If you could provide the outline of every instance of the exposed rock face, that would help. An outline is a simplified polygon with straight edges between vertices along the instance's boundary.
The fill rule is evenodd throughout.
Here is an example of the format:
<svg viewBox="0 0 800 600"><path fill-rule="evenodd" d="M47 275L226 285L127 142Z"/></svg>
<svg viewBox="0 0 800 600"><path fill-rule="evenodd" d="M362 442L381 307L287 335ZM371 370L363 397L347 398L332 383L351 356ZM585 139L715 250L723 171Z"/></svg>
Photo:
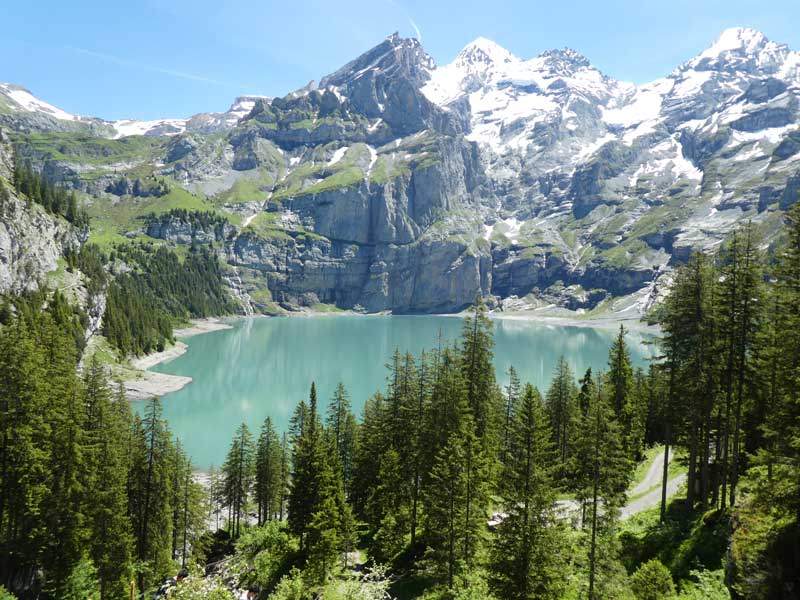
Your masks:
<svg viewBox="0 0 800 600"><path fill-rule="evenodd" d="M80 241L76 232L69 224L48 214L38 205L29 204L11 194L8 201L0 201L0 294L13 293L37 289L47 273L55 270L66 248L79 248Z"/></svg>
<svg viewBox="0 0 800 600"><path fill-rule="evenodd" d="M0 184L3 188L0 192L0 294L13 293L37 289L47 274L57 268L58 262L67 248L77 249L83 241L79 233L67 222L46 213L42 207L18 198L14 189L4 181L11 180L11 154L5 133L0 129Z"/></svg>
<svg viewBox="0 0 800 600"><path fill-rule="evenodd" d="M392 311L400 313L417 312L444 312L458 310L472 303L477 295L488 296L491 286L491 260L489 254L482 254L456 241L419 240L411 244L362 245L300 235L267 241L245 233L236 240L234 248L237 263L252 281L266 280L274 301L289 307L327 303L350 309L360 307L369 312Z"/></svg>
<svg viewBox="0 0 800 600"><path fill-rule="evenodd" d="M149 236L158 239L162 239L177 245L188 245L193 243L210 244L217 242L222 242L231 238L235 232L235 228L228 223L210 224L201 224L194 221L177 218L155 219L147 225L144 232Z"/></svg>
<svg viewBox="0 0 800 600"><path fill-rule="evenodd" d="M27 156L50 178L132 211L147 202L157 212L162 180L186 189L204 210L215 210L241 226L210 224L174 217L147 223L145 233L173 244L212 243L231 267L231 288L265 306L273 301L289 308L322 302L371 311L419 312L456 310L472 302L477 294L491 295L513 306L532 300L586 309L614 295L655 294L672 268L696 251L714 250L741 223L753 221L768 244L780 227L781 212L797 201L800 184L800 55L750 29L730 29L709 48L662 78L640 87L612 79L572 49L551 50L524 61L485 38L468 45L451 64L437 67L418 42L393 35L329 76L281 98L239 97L229 111L179 120L110 123L71 116L7 86L0 89L1 114L18 131L83 131L79 138L31 144ZM132 137L95 144L95 136L116 137L127 133Z"/></svg>

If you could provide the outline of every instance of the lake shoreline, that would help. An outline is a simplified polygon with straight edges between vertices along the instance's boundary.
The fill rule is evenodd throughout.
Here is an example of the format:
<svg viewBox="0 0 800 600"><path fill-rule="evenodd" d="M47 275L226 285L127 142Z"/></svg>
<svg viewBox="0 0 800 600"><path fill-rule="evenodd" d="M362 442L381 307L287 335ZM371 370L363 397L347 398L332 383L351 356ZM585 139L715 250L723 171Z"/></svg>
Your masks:
<svg viewBox="0 0 800 600"><path fill-rule="evenodd" d="M174 336L179 339L174 344L162 351L131 359L130 363L137 375L122 382L128 399L133 401L144 400L157 396L162 396L182 389L193 382L192 377L154 372L150 370L153 366L176 359L184 354L188 349L188 345L180 340L203 334L233 328L231 321L236 321L257 318L268 318L270 315L255 315L251 317L234 316L225 318L192 319L191 326L174 330ZM556 315L546 312L519 310L521 311L489 311L490 318L499 320L520 321L556 326L568 326L587 327L599 329L617 329L621 324L629 331L656 334L660 332L660 328L648 324L639 319L614 315L582 317L567 315ZM322 311L305 310L276 316L296 318L310 317L365 316L392 316L391 312L367 313L347 310L337 311ZM462 318L468 315L468 310L460 313L405 315L394 316L432 316Z"/></svg>
<svg viewBox="0 0 800 600"><path fill-rule="evenodd" d="M627 331L657 334L661 332L659 325L646 324L641 315L635 316L628 314L611 313L586 316L567 309L556 309L560 312L554 312L550 307L538 309L502 310L495 309L486 311L491 319L514 320L530 322L537 322L548 325L588 327L598 329L618 329L621 324ZM242 319L260 317L294 318L315 317L336 317L359 316L367 317L386 316L421 317L439 317L464 318L470 315L470 309L455 313L394 313L390 311L383 311L368 313L345 309L334 311L316 311L312 309L304 309L296 311L272 315L254 315L254 317L239 317ZM564 311L569 314L560 314Z"/></svg>
<svg viewBox="0 0 800 600"><path fill-rule="evenodd" d="M618 329L621 324L628 331L632 331L655 334L660 333L660 328L656 325L651 325L638 318L611 315L603 316L592 316L584 318L566 315L543 314L531 311L503 311L489 313L492 318L533 322L539 322L544 324L562 326L579 326L600 329Z"/></svg>
<svg viewBox="0 0 800 600"><path fill-rule="evenodd" d="M158 364L172 360L184 354L188 349L188 345L179 339L173 345L160 352L153 352L141 357L132 358L129 363L136 372L136 376L122 382L127 398L132 401L144 400L178 391L193 382L192 377L154 372L149 369ZM207 318L205 319L193 319L189 327L177 329L173 332L176 338L187 338L211 332L234 328L231 324L219 318Z"/></svg>

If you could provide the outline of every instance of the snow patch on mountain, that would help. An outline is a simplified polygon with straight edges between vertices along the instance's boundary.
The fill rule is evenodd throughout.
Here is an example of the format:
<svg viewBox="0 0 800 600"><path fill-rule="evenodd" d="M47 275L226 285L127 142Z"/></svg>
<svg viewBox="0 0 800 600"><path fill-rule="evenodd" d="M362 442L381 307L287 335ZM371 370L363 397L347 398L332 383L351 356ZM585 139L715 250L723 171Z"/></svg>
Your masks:
<svg viewBox="0 0 800 600"><path fill-rule="evenodd" d="M225 121L231 126L235 126L239 121L250 113L259 100L268 102L271 98L266 96L254 95L246 95L237 97L229 109L224 113Z"/></svg>
<svg viewBox="0 0 800 600"><path fill-rule="evenodd" d="M44 113L56 119L68 121L77 121L80 117L69 113L59 108L41 100L35 96L27 89L12 84L0 83L0 94L3 94L16 104L16 108L23 111Z"/></svg>
<svg viewBox="0 0 800 600"><path fill-rule="evenodd" d="M143 121L128 119L117 120L111 123L116 131L114 139L131 136L152 134L157 131L157 135L177 135L185 131L188 119L165 119L149 121Z"/></svg>
<svg viewBox="0 0 800 600"><path fill-rule="evenodd" d="M348 145L338 149L337 149L326 165L331 166L339 162L344 156L349 149Z"/></svg>
<svg viewBox="0 0 800 600"><path fill-rule="evenodd" d="M657 120L661 112L664 96L674 88L674 80L663 78L642 86L636 90L627 102L623 100L612 108L602 108L602 115L605 122L611 125L617 125L627 128L637 126L645 122L651 122Z"/></svg>

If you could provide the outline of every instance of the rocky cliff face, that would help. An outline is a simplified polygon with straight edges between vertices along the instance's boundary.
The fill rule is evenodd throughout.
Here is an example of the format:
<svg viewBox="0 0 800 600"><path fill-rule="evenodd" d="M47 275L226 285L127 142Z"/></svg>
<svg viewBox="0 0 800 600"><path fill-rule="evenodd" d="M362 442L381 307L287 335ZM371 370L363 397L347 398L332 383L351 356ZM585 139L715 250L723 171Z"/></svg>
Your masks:
<svg viewBox="0 0 800 600"><path fill-rule="evenodd" d="M65 222L48 215L39 206L31 205L11 195L8 201L0 201L0 294L13 293L37 289L46 275L58 267L58 260L63 256L65 248L79 246L79 240L72 227Z"/></svg>
<svg viewBox="0 0 800 600"><path fill-rule="evenodd" d="M48 214L39 206L18 197L11 184L11 158L5 133L0 129L0 186L4 188L0 192L0 294L15 293L37 289L47 274L58 267L58 262L68 248L77 249L82 241L80 234L66 221Z"/></svg>
<svg viewBox="0 0 800 600"><path fill-rule="evenodd" d="M14 128L24 154L49 176L88 194L97 218L120 234L144 234L176 244L213 244L229 265L237 294L248 293L264 308L276 303L288 308L325 303L371 311L421 312L458 310L483 294L513 308L544 303L585 309L630 294L639 309L651 303L672 267L697 250L714 250L739 223L754 221L767 247L779 229L783 211L796 201L800 182L800 55L750 29L731 29L706 50L661 79L639 86L613 80L572 49L550 50L531 60L520 59L488 39L475 40L450 65L436 66L418 42L393 35L326 78L281 98L239 98L228 112L149 123L110 123L75 117L8 86L0 88L2 118ZM142 223L129 216L166 213L176 204L228 218L228 226L201 226L174 215Z"/></svg>

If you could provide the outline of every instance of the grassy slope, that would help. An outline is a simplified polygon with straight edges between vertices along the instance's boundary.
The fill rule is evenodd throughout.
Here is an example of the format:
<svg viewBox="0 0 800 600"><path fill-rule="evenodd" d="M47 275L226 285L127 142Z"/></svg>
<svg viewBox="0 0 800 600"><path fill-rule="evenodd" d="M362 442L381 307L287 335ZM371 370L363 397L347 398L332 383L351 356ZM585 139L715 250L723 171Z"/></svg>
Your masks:
<svg viewBox="0 0 800 600"><path fill-rule="evenodd" d="M125 233L141 227L143 217L150 214L162 214L174 209L180 209L218 212L235 223L239 219L228 213L223 213L215 209L215 206L202 196L195 195L175 185L166 196L146 198L125 197L115 204L103 199L96 199L87 207L91 218L91 233L89 241L107 249L114 244L126 241Z"/></svg>

